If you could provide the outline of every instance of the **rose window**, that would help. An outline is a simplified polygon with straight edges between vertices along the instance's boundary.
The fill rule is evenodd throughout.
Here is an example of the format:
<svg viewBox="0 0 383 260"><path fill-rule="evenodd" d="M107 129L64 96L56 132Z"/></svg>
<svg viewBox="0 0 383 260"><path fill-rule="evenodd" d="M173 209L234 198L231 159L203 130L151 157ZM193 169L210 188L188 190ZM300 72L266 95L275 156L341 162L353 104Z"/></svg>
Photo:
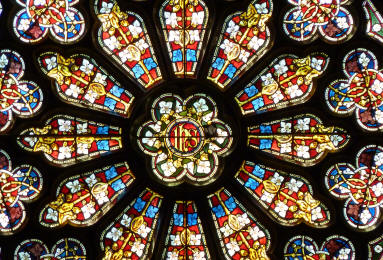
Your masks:
<svg viewBox="0 0 383 260"><path fill-rule="evenodd" d="M299 259L383 259L382 213L383 197L383 76L381 68L383 53L383 3L377 0L153 0L0 0L0 259L101 259L105 260L144 259L232 259L236 260Z"/></svg>

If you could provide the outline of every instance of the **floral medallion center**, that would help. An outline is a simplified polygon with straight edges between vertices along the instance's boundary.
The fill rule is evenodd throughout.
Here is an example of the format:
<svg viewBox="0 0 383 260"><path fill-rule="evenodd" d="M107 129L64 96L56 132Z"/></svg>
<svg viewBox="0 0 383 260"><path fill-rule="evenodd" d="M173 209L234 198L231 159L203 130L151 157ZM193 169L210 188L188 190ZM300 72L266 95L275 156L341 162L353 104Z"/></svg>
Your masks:
<svg viewBox="0 0 383 260"><path fill-rule="evenodd" d="M222 121L217 118L218 114L218 110L214 101L209 97L203 94L197 94L189 97L185 100L176 95L170 94L164 94L155 101L152 106L152 121L146 122L138 131L138 143L140 147L144 152L152 157L151 163L154 174L163 182L174 185L186 182L199 185L209 183L215 179L217 171L219 167L219 156L225 155L231 147L232 141L231 128Z"/></svg>

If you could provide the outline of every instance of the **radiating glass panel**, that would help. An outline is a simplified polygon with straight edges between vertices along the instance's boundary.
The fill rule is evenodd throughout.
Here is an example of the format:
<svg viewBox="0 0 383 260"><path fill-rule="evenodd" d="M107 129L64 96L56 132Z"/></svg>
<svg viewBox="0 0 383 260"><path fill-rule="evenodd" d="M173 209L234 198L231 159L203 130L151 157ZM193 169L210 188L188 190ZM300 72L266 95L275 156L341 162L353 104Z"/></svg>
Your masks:
<svg viewBox="0 0 383 260"><path fill-rule="evenodd" d="M202 46L204 42L209 15L209 12L203 0L166 0L162 5L159 12L159 15L164 36L173 70L176 76L181 77L195 76L196 71L199 61Z"/></svg>
<svg viewBox="0 0 383 260"><path fill-rule="evenodd" d="M87 108L121 116L126 117L130 116L131 106L134 98L131 93L126 90L107 72L97 64L95 60L84 54L77 54L66 58L59 53L55 52L47 52L40 55L38 59L42 71L49 77L54 80L55 89L60 98L73 105Z"/></svg>
<svg viewBox="0 0 383 260"><path fill-rule="evenodd" d="M205 235L201 223L194 201L177 201L174 207L166 241L166 247L163 255L163 259L173 260L184 259L192 259L205 260L210 259L210 255L206 243Z"/></svg>
<svg viewBox="0 0 383 260"><path fill-rule="evenodd" d="M150 259L152 253L151 249L153 248L158 226L159 208L162 202L162 196L146 188L123 212L115 221L104 230L101 236L101 247L104 253L103 260L111 260L124 258L129 259Z"/></svg>
<svg viewBox="0 0 383 260"><path fill-rule="evenodd" d="M241 110L242 114L262 113L288 107L306 102L313 94L315 90L313 79L318 77L326 70L329 59L324 53L314 53L302 58L289 54L283 55L278 57L241 91L236 95L235 99Z"/></svg>
<svg viewBox="0 0 383 260"><path fill-rule="evenodd" d="M249 127L248 144L252 148L260 150L280 159L305 166L309 166L317 164L325 157L328 152L335 152L341 149L348 143L350 136L341 128L333 126L325 126L319 118L311 114L304 114L271 122L263 123L253 127Z"/></svg>
<svg viewBox="0 0 383 260"><path fill-rule="evenodd" d="M267 251L270 247L271 239L268 231L253 217L251 213L242 206L226 189L222 188L213 194L209 195L208 199L216 229L224 255L228 259L233 259L237 260L245 258L252 259L270 259L267 255Z"/></svg>
<svg viewBox="0 0 383 260"><path fill-rule="evenodd" d="M89 172L67 178L58 185L56 193L56 199L48 203L41 211L39 220L41 225L52 228L59 226L63 226L69 223L74 226L88 226L94 224L112 208L126 194L127 190L135 178L128 166L126 162L123 162Z"/></svg>
<svg viewBox="0 0 383 260"><path fill-rule="evenodd" d="M131 12L122 12L120 8L115 0L96 0L94 4L95 12L101 24L98 33L98 42L108 58L112 58L116 63L122 69L128 72L131 79L144 88L149 88L159 83L162 79L161 73L154 52L150 39L143 20L138 14Z"/></svg>
<svg viewBox="0 0 383 260"><path fill-rule="evenodd" d="M271 34L266 24L271 16L273 4L271 0L253 0L248 7L247 11L243 12L238 12L228 16L224 23L223 28L220 35L208 75L208 79L215 83L222 89L226 88L233 83L271 48Z"/></svg>
<svg viewBox="0 0 383 260"><path fill-rule="evenodd" d="M302 222L317 228L322 227L326 227L330 221L330 213L326 206L320 201L314 198L312 188L308 181L300 176L280 171L258 164L247 161L245 161L235 177L255 199L255 202L260 204L262 207L277 223L290 226L299 224Z"/></svg>
<svg viewBox="0 0 383 260"><path fill-rule="evenodd" d="M89 160L104 155L122 148L121 132L121 128L91 121L66 115L57 115L46 121L44 128L33 127L22 131L17 138L17 143L24 149L31 152L42 152L50 162L58 166L65 167L83 161Z"/></svg>

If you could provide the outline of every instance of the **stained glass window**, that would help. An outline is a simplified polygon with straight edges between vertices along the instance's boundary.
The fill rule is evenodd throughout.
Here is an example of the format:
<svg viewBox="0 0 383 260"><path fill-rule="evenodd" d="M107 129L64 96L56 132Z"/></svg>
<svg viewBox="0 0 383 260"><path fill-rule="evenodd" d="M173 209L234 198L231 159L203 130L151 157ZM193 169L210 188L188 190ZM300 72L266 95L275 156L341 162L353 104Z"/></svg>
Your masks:
<svg viewBox="0 0 383 260"><path fill-rule="evenodd" d="M243 259L258 260L359 259L374 260L383 259L382 213L383 197L383 74L383 2L377 0L152 0L0 0L0 259L85 259L122 260L138 259L199 260Z"/></svg>

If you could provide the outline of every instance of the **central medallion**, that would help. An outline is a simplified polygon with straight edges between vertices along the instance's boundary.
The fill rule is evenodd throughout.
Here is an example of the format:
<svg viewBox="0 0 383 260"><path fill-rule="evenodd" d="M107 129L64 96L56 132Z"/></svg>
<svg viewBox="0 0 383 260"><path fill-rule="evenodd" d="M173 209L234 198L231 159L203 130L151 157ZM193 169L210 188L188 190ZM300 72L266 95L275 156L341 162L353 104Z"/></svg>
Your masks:
<svg viewBox="0 0 383 260"><path fill-rule="evenodd" d="M216 174L220 164L219 157L226 155L230 148L232 143L232 133L231 128L222 121L218 119L218 109L215 102L209 97L204 94L196 94L191 96L184 100L177 95L171 94L165 94L154 100L151 110L152 120L147 122L139 128L137 136L139 145L143 152L151 156L151 164L153 173L158 177L160 181L166 184L175 185L187 182L191 184L200 185L208 184L216 179Z"/></svg>
<svg viewBox="0 0 383 260"><path fill-rule="evenodd" d="M181 118L173 121L168 127L166 133L166 137L165 141L168 148L174 154L178 156L187 157L191 156L199 152L203 146L204 141L204 137L203 128L199 123L191 118Z"/></svg>

